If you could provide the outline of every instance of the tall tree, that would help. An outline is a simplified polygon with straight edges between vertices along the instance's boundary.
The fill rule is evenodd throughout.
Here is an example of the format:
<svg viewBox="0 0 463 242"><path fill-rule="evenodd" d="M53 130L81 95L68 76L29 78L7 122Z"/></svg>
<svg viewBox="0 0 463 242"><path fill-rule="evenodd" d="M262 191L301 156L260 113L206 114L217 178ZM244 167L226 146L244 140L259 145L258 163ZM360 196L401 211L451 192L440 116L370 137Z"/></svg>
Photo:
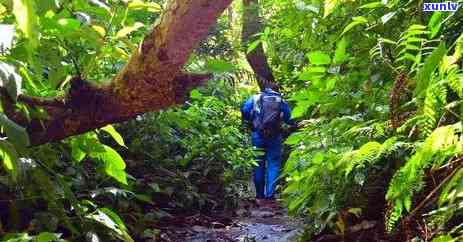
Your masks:
<svg viewBox="0 0 463 242"><path fill-rule="evenodd" d="M246 58L251 67L255 73L257 78L258 83L260 88L263 89L263 84L264 80L275 83L275 80L270 67L266 58L263 47L262 42L260 42L254 47L249 51L248 50L250 46L254 43L256 35L262 31L263 27L259 13L258 0L243 0L243 17L242 38L242 42L245 48L246 54Z"/></svg>

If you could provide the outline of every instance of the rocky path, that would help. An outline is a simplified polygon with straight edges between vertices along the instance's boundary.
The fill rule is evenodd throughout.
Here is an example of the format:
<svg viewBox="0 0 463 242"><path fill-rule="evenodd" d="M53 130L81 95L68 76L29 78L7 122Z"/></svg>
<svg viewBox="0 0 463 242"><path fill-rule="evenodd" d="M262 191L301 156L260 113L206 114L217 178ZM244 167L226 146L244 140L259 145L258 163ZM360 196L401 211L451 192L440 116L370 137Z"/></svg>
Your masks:
<svg viewBox="0 0 463 242"><path fill-rule="evenodd" d="M238 212L240 216L233 218L231 224L220 228L215 228L213 223L210 227L202 226L193 226L189 229L191 233L186 234L182 241L189 242L220 242L224 241L259 242L286 242L295 241L302 230L302 224L299 220L289 217L284 209L280 208L272 208L259 206L252 204L246 208L242 208Z"/></svg>

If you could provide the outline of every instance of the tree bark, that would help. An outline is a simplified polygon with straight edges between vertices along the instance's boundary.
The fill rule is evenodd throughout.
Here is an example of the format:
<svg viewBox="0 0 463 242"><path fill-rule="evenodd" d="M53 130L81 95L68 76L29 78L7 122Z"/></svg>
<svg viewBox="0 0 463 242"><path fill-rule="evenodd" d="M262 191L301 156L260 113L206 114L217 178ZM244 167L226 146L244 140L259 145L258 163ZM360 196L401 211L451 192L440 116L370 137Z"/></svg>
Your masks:
<svg viewBox="0 0 463 242"><path fill-rule="evenodd" d="M77 78L72 80L70 89L63 101L63 106L48 106L44 108L48 111L49 118L27 122L18 117L17 113L5 113L11 118L27 128L33 146L52 141L56 141L113 123L125 121L147 112L156 111L183 102L188 91L201 84L204 80L209 79L211 75L185 74L180 71L199 41L207 35L209 27L214 24L219 16L230 4L231 0L174 0L169 2L167 9L153 29L145 38L141 44L139 49L133 53L125 67L112 79L109 85L96 87L83 80Z"/></svg>
<svg viewBox="0 0 463 242"><path fill-rule="evenodd" d="M276 84L272 71L269 65L263 49L262 43L259 43L254 49L249 52L247 52L249 46L256 40L255 35L262 32L263 26L259 14L258 0L243 0L243 17L242 38L242 42L246 52L246 57L248 62L256 75L259 87L263 90L265 80Z"/></svg>

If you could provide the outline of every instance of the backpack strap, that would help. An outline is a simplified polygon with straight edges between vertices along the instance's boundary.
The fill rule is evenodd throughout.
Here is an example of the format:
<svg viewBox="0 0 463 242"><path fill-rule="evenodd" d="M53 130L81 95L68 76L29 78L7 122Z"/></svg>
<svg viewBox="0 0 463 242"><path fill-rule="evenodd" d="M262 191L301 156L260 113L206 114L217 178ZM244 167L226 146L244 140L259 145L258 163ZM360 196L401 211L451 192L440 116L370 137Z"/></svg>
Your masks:
<svg viewBox="0 0 463 242"><path fill-rule="evenodd" d="M253 99L253 105L252 114L257 114L261 112L261 100L262 94L258 94L254 95L252 99Z"/></svg>

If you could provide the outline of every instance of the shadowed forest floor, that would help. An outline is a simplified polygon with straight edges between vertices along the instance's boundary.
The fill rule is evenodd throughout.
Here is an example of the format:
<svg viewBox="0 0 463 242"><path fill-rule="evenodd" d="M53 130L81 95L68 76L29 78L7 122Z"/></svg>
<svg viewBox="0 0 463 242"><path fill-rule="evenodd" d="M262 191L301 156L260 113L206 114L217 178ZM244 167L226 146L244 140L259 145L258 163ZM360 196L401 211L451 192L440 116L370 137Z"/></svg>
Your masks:
<svg viewBox="0 0 463 242"><path fill-rule="evenodd" d="M191 226L180 226L168 227L165 231L161 233L161 241L209 242L230 242L234 241L251 242L285 242L294 241L302 231L302 222L295 218L287 216L287 210L280 208L275 208L261 207L250 201L242 200L240 208L236 211L234 216L229 216L223 215L211 217L197 215L186 218Z"/></svg>

